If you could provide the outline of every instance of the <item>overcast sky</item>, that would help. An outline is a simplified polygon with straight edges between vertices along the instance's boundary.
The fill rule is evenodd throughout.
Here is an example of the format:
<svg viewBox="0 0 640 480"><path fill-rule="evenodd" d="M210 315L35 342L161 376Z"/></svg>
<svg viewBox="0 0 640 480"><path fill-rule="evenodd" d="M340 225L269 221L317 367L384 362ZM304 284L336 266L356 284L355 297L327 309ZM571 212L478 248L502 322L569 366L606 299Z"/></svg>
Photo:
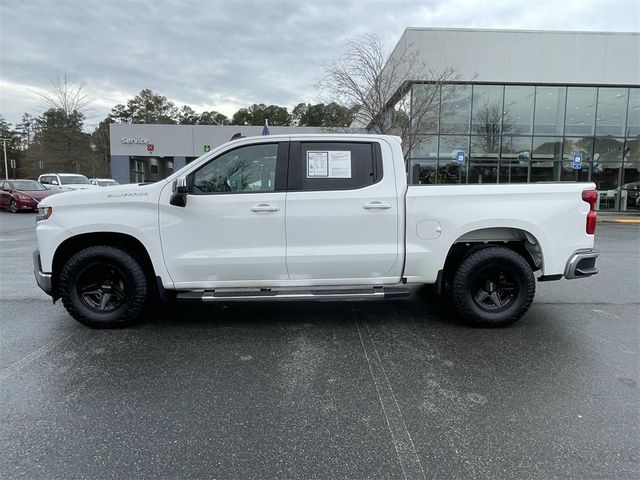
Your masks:
<svg viewBox="0 0 640 480"><path fill-rule="evenodd" d="M123 103L145 87L168 97L178 105L188 104L198 111L214 109L230 116L239 108L255 103L276 104L291 107L299 102L320 100L314 86L326 63L340 54L347 39L370 32L378 33L390 51L406 27L441 27L628 31L640 31L640 0L503 0L481 1L465 0L377 1L355 0L334 1L234 0L185 1L159 0L0 0L0 113L11 123L19 122L23 113L40 114L43 109L37 93L46 91L52 77L67 74L74 82L85 85L85 91L93 100L93 115L88 124L98 123L116 103Z"/></svg>

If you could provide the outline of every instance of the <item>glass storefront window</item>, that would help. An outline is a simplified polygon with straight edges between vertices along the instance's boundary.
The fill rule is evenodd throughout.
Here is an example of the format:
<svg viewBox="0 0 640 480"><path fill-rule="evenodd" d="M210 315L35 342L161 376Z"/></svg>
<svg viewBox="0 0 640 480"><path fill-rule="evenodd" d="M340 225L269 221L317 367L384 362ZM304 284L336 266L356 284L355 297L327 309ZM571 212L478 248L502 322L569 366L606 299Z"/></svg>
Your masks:
<svg viewBox="0 0 640 480"><path fill-rule="evenodd" d="M472 89L470 85L445 85L442 89L442 101L440 121L440 133L468 134L470 126L471 102L471 93Z"/></svg>
<svg viewBox="0 0 640 480"><path fill-rule="evenodd" d="M563 159L566 161L573 161L575 151L582 153L582 162L590 162L592 159L594 141L593 137L565 137L563 145Z"/></svg>
<svg viewBox="0 0 640 480"><path fill-rule="evenodd" d="M597 118L596 119L596 135L617 136L623 136L625 128L625 120L628 97L628 88L605 88L601 87L598 91Z"/></svg>
<svg viewBox="0 0 640 480"><path fill-rule="evenodd" d="M411 153L411 158L422 159L436 159L438 156L438 135L426 135L422 137L414 147Z"/></svg>
<svg viewBox="0 0 640 480"><path fill-rule="evenodd" d="M541 182L558 181L560 177L562 154L562 138L554 137L533 137L532 158L531 163L530 182Z"/></svg>
<svg viewBox="0 0 640 480"><path fill-rule="evenodd" d="M640 161L629 163L624 165L622 192L621 193L621 210L625 210L636 211L640 210Z"/></svg>
<svg viewBox="0 0 640 480"><path fill-rule="evenodd" d="M498 139L501 131L503 112L503 95L504 87L493 85L476 85L473 87L472 116L472 134L481 135L487 138L487 144L499 144ZM496 140L489 140L494 137Z"/></svg>
<svg viewBox="0 0 640 480"><path fill-rule="evenodd" d="M591 166L594 142L592 137L575 137L577 138L565 137L563 145L563 161L561 176L561 181L570 181L581 182L590 180ZM581 152L582 168L578 170L573 168L573 160L577 152Z"/></svg>
<svg viewBox="0 0 640 480"><path fill-rule="evenodd" d="M630 137L639 136L640 134L640 88L629 88L629 98L627 118L626 136Z"/></svg>
<svg viewBox="0 0 640 480"><path fill-rule="evenodd" d="M499 183L528 183L528 166L524 165L521 161L508 161L502 160L500 163L500 172Z"/></svg>
<svg viewBox="0 0 640 480"><path fill-rule="evenodd" d="M468 161L469 149L469 136L459 136L444 135L440 136L438 166L438 183L466 183L466 169ZM457 153L460 151L465 152L465 164L461 166L457 163Z"/></svg>
<svg viewBox="0 0 640 480"><path fill-rule="evenodd" d="M477 158L497 158L500 150L500 135L491 135L489 134L484 136L471 136L471 144L470 155Z"/></svg>
<svg viewBox="0 0 640 480"><path fill-rule="evenodd" d="M565 135L593 135L594 133L597 88L593 87L569 87L567 95Z"/></svg>
<svg viewBox="0 0 640 480"><path fill-rule="evenodd" d="M468 183L497 183L498 179L498 160L481 159L471 158L469 162Z"/></svg>
<svg viewBox="0 0 640 480"><path fill-rule="evenodd" d="M437 133L439 126L440 92L440 86L431 84L415 84L411 90L411 119L414 126L421 133L427 134L432 133Z"/></svg>
<svg viewBox="0 0 640 480"><path fill-rule="evenodd" d="M599 163L610 163L617 162L618 164L622 163L624 155L624 139L611 138L607 137L608 138L596 138L593 159L594 166Z"/></svg>
<svg viewBox="0 0 640 480"><path fill-rule="evenodd" d="M531 159L532 137L527 137L505 136L502 140L500 171L499 183L523 183L528 181L529 172L528 174L530 159Z"/></svg>
<svg viewBox="0 0 640 480"><path fill-rule="evenodd" d="M534 124L534 134L539 135L563 135L564 131L564 122L566 91L566 87L536 87L535 113Z"/></svg>
<svg viewBox="0 0 640 480"><path fill-rule="evenodd" d="M598 163L594 162L593 167L591 181L595 183L598 191L598 201L597 206L599 210L618 210L620 206L620 178L622 173L620 163L615 163L611 164L605 163Z"/></svg>
<svg viewBox="0 0 640 480"><path fill-rule="evenodd" d="M435 160L412 159L410 162L409 179L409 184L413 185L424 184L429 184L446 183L444 182L438 182L437 173L437 161Z"/></svg>
<svg viewBox="0 0 640 480"><path fill-rule="evenodd" d="M640 163L640 136L635 138L627 138L625 143L624 158L625 162L634 163Z"/></svg>
<svg viewBox="0 0 640 480"><path fill-rule="evenodd" d="M504 96L503 121L503 134L524 135L531 135L533 132L533 115L534 109L535 87L531 86L506 86Z"/></svg>
<svg viewBox="0 0 640 480"><path fill-rule="evenodd" d="M528 163L531 153L532 137L526 137L506 136L502 138L501 158L515 158L520 161Z"/></svg>

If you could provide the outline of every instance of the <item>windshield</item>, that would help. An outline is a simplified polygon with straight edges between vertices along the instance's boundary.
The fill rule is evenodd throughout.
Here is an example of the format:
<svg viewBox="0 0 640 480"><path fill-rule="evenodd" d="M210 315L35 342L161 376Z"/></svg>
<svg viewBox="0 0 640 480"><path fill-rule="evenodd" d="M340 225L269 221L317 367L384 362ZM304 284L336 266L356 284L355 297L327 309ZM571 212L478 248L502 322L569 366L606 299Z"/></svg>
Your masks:
<svg viewBox="0 0 640 480"><path fill-rule="evenodd" d="M104 187L108 186L119 185L119 184L117 181L113 180L97 180L98 185Z"/></svg>
<svg viewBox="0 0 640 480"><path fill-rule="evenodd" d="M70 175L68 176L60 176L60 180L63 185L76 184L90 184L89 180L84 176L82 175Z"/></svg>
<svg viewBox="0 0 640 480"><path fill-rule="evenodd" d="M15 189L23 191L42 191L47 189L43 185L36 181L28 180L21 180L15 181L13 183Z"/></svg>

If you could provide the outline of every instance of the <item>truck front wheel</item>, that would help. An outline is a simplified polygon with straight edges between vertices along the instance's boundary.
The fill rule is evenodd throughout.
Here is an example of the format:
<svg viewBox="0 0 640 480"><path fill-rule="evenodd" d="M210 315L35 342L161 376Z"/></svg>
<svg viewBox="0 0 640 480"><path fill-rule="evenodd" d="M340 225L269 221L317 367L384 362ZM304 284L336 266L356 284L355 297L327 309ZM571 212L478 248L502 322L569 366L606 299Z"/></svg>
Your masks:
<svg viewBox="0 0 640 480"><path fill-rule="evenodd" d="M66 263L62 269L59 280L60 295L65 308L74 319L92 328L116 328L128 326L138 318L143 310L148 296L147 280L141 265L128 253L112 246L92 246L75 253Z"/></svg>
<svg viewBox="0 0 640 480"><path fill-rule="evenodd" d="M509 325L522 317L531 305L535 292L535 280L531 267L521 255L507 248L498 246L480 249L463 260L454 276L452 290L454 305L459 314L473 325L485 327L501 327Z"/></svg>

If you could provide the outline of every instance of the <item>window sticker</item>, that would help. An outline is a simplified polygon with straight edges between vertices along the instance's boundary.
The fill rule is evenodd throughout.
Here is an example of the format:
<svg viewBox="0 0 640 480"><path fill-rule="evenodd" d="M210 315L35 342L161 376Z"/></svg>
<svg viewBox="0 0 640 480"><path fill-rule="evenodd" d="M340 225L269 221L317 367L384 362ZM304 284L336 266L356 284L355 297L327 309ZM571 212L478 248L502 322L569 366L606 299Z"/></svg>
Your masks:
<svg viewBox="0 0 640 480"><path fill-rule="evenodd" d="M307 151L307 178L322 177L328 177L328 170L329 152L325 151Z"/></svg>
<svg viewBox="0 0 640 480"><path fill-rule="evenodd" d="M329 151L329 178L352 178L351 169L351 151Z"/></svg>

